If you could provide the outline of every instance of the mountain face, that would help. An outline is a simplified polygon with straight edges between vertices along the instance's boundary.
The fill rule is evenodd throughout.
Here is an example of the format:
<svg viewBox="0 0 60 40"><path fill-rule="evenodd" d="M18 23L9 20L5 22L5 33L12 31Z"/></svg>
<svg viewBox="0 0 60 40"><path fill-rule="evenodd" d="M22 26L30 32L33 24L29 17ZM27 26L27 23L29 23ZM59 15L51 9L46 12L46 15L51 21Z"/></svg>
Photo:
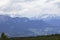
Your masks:
<svg viewBox="0 0 60 40"><path fill-rule="evenodd" d="M60 33L60 25L59 24L60 24L60 19L56 17L56 18L52 17L50 18L50 20L47 20L48 18L45 19L40 19L40 20L30 20L29 18L26 18L26 17L15 17L15 18L9 17L10 16L0 15L0 34L1 32L5 32L6 34L9 35L10 37L14 37L14 36L37 36L37 35L46 35L46 34ZM47 21L46 21L47 20Z"/></svg>
<svg viewBox="0 0 60 40"><path fill-rule="evenodd" d="M60 26L60 16L52 15L47 15L47 17L42 19L44 21L49 24L53 26Z"/></svg>

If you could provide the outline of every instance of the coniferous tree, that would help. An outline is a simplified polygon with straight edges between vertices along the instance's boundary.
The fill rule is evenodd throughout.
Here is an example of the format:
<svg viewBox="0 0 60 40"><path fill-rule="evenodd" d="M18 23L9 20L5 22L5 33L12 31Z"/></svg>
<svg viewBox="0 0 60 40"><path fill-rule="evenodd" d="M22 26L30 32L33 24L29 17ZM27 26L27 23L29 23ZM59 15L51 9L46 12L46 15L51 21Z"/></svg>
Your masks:
<svg viewBox="0 0 60 40"><path fill-rule="evenodd" d="M4 31L1 35L1 40L11 40L5 35Z"/></svg>

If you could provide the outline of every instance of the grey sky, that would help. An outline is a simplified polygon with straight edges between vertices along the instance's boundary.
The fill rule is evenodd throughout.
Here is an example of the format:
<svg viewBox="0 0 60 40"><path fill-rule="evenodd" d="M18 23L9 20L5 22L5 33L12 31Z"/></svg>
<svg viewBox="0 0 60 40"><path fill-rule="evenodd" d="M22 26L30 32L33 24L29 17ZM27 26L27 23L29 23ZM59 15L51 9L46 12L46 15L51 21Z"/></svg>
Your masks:
<svg viewBox="0 0 60 40"><path fill-rule="evenodd" d="M5 14L6 15L6 14L12 16L20 15L24 17L29 17L30 19L31 17L38 17L44 14L52 14L53 15L53 14L56 14L56 15L60 16L60 11L59 11L60 10L60 0L10 0L8 2L4 2L8 4L4 4L4 5L3 4L0 6L0 14L2 15L2 14L4 15ZM2 2L5 1L3 0ZM3 6L2 6L3 5Z"/></svg>

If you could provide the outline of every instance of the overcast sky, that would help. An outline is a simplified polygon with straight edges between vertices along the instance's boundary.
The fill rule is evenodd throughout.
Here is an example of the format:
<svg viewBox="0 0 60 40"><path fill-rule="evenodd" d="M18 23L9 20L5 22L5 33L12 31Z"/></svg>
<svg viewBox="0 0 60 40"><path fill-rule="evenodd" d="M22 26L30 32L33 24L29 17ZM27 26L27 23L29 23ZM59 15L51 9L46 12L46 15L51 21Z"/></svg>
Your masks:
<svg viewBox="0 0 60 40"><path fill-rule="evenodd" d="M18 16L19 17L20 16L32 18L30 17L38 17L45 14L50 14L54 15L52 14L56 15L55 14L59 16L60 16L60 0L0 0L0 15L9 15L13 17L14 16Z"/></svg>

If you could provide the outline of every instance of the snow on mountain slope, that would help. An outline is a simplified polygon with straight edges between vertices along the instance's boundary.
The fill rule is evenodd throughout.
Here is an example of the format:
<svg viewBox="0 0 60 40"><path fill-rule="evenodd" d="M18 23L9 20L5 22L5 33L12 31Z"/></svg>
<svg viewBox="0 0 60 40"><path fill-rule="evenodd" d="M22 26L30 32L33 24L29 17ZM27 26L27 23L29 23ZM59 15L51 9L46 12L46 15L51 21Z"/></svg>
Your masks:
<svg viewBox="0 0 60 40"><path fill-rule="evenodd" d="M47 23L55 26L60 26L60 16L54 15L44 15L46 16L42 16L41 19Z"/></svg>

